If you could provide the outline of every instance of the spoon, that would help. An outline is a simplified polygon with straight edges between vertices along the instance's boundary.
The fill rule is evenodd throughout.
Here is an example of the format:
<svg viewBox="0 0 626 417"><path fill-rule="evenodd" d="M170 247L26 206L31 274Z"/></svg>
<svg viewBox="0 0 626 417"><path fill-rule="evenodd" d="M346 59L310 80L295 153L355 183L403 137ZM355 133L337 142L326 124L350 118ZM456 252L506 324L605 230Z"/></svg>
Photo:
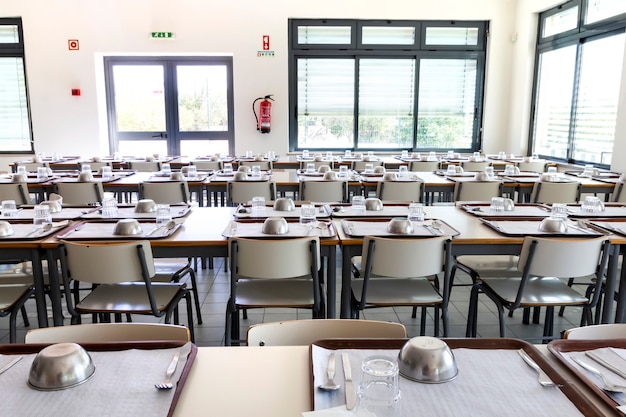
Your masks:
<svg viewBox="0 0 626 417"><path fill-rule="evenodd" d="M319 389L326 391L334 391L339 389L340 385L336 384L333 379L335 375L335 354L336 353L332 352L329 357L327 371L327 380L325 384L319 385Z"/></svg>
<svg viewBox="0 0 626 417"><path fill-rule="evenodd" d="M41 226L28 233L27 236L36 235L38 235L48 231L51 230L52 226L53 226L52 223L46 223Z"/></svg>
<svg viewBox="0 0 626 417"><path fill-rule="evenodd" d="M164 224L159 225L148 233L147 236L151 236L153 234L158 230L164 228L168 231L172 229L176 224L176 223L174 220L170 220Z"/></svg>

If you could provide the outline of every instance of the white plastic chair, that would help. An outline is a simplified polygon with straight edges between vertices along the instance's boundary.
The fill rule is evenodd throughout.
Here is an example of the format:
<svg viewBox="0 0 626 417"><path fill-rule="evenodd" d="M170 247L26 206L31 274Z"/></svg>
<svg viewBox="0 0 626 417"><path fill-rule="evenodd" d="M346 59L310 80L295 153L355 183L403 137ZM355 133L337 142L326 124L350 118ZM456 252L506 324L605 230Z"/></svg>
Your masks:
<svg viewBox="0 0 626 417"><path fill-rule="evenodd" d="M323 203L348 203L348 185L346 181L328 181L324 180L320 181L305 181L300 181L299 190L299 198L304 201L318 202Z"/></svg>
<svg viewBox="0 0 626 417"><path fill-rule="evenodd" d="M376 197L384 201L409 202L423 202L424 198L424 182L420 181L382 181L377 184Z"/></svg>
<svg viewBox="0 0 626 417"><path fill-rule="evenodd" d="M360 172L365 170L366 169L366 165L370 165L370 164L374 167L379 166L383 166L385 161L379 160L376 161L353 161L351 164L351 169L354 171Z"/></svg>
<svg viewBox="0 0 626 417"><path fill-rule="evenodd" d="M522 162L518 162L516 165L521 172L534 172L541 173L545 172L546 162L545 160L534 160L536 161Z"/></svg>
<svg viewBox="0 0 626 417"><path fill-rule="evenodd" d="M320 269L320 255L319 236L288 239L255 239L231 238L229 244L231 265L230 274L230 296L227 304L225 345L240 344L239 313L240 309L265 308L303 308L312 310L312 318L323 318L325 306L324 297L318 274Z"/></svg>
<svg viewBox="0 0 626 417"><path fill-rule="evenodd" d="M563 334L563 339L589 340L610 339L622 339L626 338L626 323L613 323L611 324L602 324L579 327L565 330Z"/></svg>
<svg viewBox="0 0 626 417"><path fill-rule="evenodd" d="M471 171L484 172L485 167L493 165L488 161L480 161L482 162L474 161L465 161L461 162L461 167L462 167L464 171L468 171L473 172Z"/></svg>
<svg viewBox="0 0 626 417"><path fill-rule="evenodd" d="M535 183L531 194L531 203L538 203L549 204L558 203L575 203L579 201L581 192L581 184L577 182L544 182L540 181Z"/></svg>
<svg viewBox="0 0 626 417"><path fill-rule="evenodd" d="M267 203L276 199L276 184L272 181L229 181L227 187L227 204L230 206L235 206L238 204L245 204L251 201L253 197L257 196L264 197Z"/></svg>
<svg viewBox="0 0 626 417"><path fill-rule="evenodd" d="M161 171L161 161L129 161L129 169L134 170L140 172L157 172Z"/></svg>
<svg viewBox="0 0 626 417"><path fill-rule="evenodd" d="M8 183L6 184L0 184L0 201L9 200L14 200L17 205L23 205L29 203L29 193L26 184L18 183Z"/></svg>
<svg viewBox="0 0 626 417"><path fill-rule="evenodd" d="M103 186L101 182L59 182L54 185L54 192L62 196L64 204L84 205L87 204L92 205L101 203L103 198L104 192Z"/></svg>
<svg viewBox="0 0 626 417"><path fill-rule="evenodd" d="M438 161L410 161L408 165L408 171L415 172L425 172L434 171L439 169L440 165Z"/></svg>
<svg viewBox="0 0 626 417"><path fill-rule="evenodd" d="M186 342L190 341L190 333L186 327L171 324L149 323L94 323L92 324L80 324L34 329L28 331L25 336L25 343L29 344L36 343L61 343L65 342L84 343L139 341L179 341Z"/></svg>
<svg viewBox="0 0 626 417"><path fill-rule="evenodd" d="M446 236L407 239L366 236L363 242L361 270L360 275L364 278L351 280L351 318L358 318L361 311L367 308L398 306L425 307L435 307L435 337L439 334L439 313L441 313L444 337L448 335L449 280L452 265L451 240ZM437 279L429 279L443 272L443 284L440 288ZM423 312L421 320L421 334L425 332L425 316Z"/></svg>
<svg viewBox="0 0 626 417"><path fill-rule="evenodd" d="M107 166L111 166L113 165L109 162L100 162L80 161L82 162L78 162L78 168L81 173L84 165L89 165L92 172L99 172L99 170L103 167Z"/></svg>
<svg viewBox="0 0 626 417"><path fill-rule="evenodd" d="M224 167L222 161L213 161L199 160L195 160L190 162L190 164L196 166L198 171L213 171L220 170Z"/></svg>
<svg viewBox="0 0 626 417"><path fill-rule="evenodd" d="M624 182L618 182L617 184L616 182L612 195L612 201L615 202L626 202L626 192L624 192Z"/></svg>
<svg viewBox="0 0 626 417"><path fill-rule="evenodd" d="M173 204L190 203L190 191L186 181L166 181L162 182L144 182L139 184L139 199L151 199L158 204Z"/></svg>
<svg viewBox="0 0 626 417"><path fill-rule="evenodd" d="M263 323L250 326L247 333L247 346L288 346L309 345L318 340L336 338L346 339L351 338L407 338L406 327L400 323L370 320L328 319L305 319Z"/></svg>
<svg viewBox="0 0 626 417"><path fill-rule="evenodd" d="M261 171L262 170L266 171L268 170L272 170L273 166L272 161L265 160L263 161L239 161L239 166L259 166Z"/></svg>
<svg viewBox="0 0 626 417"><path fill-rule="evenodd" d="M16 343L17 323L17 315L22 309L25 303L34 293L34 287L32 283L14 283L12 284L0 284L0 317L4 317L9 316L9 343ZM25 321L25 325L29 325L27 318Z"/></svg>
<svg viewBox="0 0 626 417"><path fill-rule="evenodd" d="M491 201L491 197L498 197L502 196L502 183L499 181L475 181L470 180L466 181L459 181L455 183L454 192L454 201Z"/></svg>
<svg viewBox="0 0 626 417"><path fill-rule="evenodd" d="M332 170L334 167L334 161L330 160L324 160L320 161L301 161L299 167L302 170L308 169L307 168L309 164L313 164L314 165L316 170L321 166L325 166L323 165L329 166Z"/></svg>

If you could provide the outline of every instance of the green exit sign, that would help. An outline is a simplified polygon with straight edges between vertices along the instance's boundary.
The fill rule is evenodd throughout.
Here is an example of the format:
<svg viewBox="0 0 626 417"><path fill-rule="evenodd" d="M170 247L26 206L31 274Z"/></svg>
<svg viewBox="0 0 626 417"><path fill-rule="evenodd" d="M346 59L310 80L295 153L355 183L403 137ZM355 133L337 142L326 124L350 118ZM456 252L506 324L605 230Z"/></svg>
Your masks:
<svg viewBox="0 0 626 417"><path fill-rule="evenodd" d="M151 38L156 39L172 39L175 37L173 32L151 32Z"/></svg>

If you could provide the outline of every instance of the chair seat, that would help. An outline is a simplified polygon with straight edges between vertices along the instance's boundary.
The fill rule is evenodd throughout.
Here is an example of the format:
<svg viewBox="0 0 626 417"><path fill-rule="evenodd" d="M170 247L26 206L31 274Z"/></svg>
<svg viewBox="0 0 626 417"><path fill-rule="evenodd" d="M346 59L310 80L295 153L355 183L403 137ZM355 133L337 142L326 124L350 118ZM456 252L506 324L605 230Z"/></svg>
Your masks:
<svg viewBox="0 0 626 417"><path fill-rule="evenodd" d="M311 280L293 278L295 279L282 279L276 280L272 279L260 280L239 279L237 283L237 288L235 304L241 307L248 308L252 308L256 306L270 307L311 308L314 304L313 289L313 284Z"/></svg>
<svg viewBox="0 0 626 417"><path fill-rule="evenodd" d="M155 259L154 263L155 271L155 275L152 279L152 281L159 282L168 282L172 280L172 278L187 268L190 267L190 263L186 260L179 260L171 259L165 260Z"/></svg>
<svg viewBox="0 0 626 417"><path fill-rule="evenodd" d="M443 299L427 278L393 279L395 278L371 278L367 290L367 305L388 306L397 306L430 305L442 303ZM352 280L352 291L355 296L362 294L363 279Z"/></svg>
<svg viewBox="0 0 626 417"><path fill-rule="evenodd" d="M529 279L525 288L520 306L539 306L580 305L588 303L588 298L580 294L570 287L564 282L557 278L551 277L535 277ZM506 303L512 304L515 300L520 284L521 278L494 279L488 278L482 280L483 287L487 287Z"/></svg>
<svg viewBox="0 0 626 417"><path fill-rule="evenodd" d="M76 305L76 310L82 313L90 313L99 312L104 313L125 312L139 314L152 314L148 296L144 283L131 283L129 284L105 285L101 285L96 288ZM183 296L182 290L185 290L185 284L172 284L156 283L151 286L154 293L155 300L159 311L166 311L173 302L177 303L179 298Z"/></svg>
<svg viewBox="0 0 626 417"><path fill-rule="evenodd" d="M519 257L514 255L464 255L456 258L456 262L459 269L469 273L473 272L483 278L490 277L504 277L519 276L520 273L517 268Z"/></svg>
<svg viewBox="0 0 626 417"><path fill-rule="evenodd" d="M32 284L9 284L7 285L0 285L0 311L2 312L6 311L13 310L24 296L32 291Z"/></svg>

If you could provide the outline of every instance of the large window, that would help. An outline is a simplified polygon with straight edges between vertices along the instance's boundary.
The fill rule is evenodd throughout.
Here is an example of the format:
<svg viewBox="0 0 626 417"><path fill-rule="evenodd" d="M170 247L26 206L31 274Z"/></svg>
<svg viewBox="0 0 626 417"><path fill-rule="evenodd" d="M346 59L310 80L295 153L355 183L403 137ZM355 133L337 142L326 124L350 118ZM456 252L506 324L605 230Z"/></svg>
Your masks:
<svg viewBox="0 0 626 417"><path fill-rule="evenodd" d="M18 153L33 152L33 146L24 61L24 44L21 18L0 18L0 153Z"/></svg>
<svg viewBox="0 0 626 417"><path fill-rule="evenodd" d="M622 68L625 43L626 13L626 0L574 0L566 3L541 14L538 36L533 120L529 147L541 155L573 163L591 163L608 167L611 163L617 113L619 89L622 78Z"/></svg>
<svg viewBox="0 0 626 417"><path fill-rule="evenodd" d="M216 153L234 154L234 128L232 74L232 59L228 57L136 57L107 57L105 63L108 102L111 151L118 151L124 155L135 155L140 156L157 152L163 154L197 156Z"/></svg>
<svg viewBox="0 0 626 417"><path fill-rule="evenodd" d="M471 151L481 149L480 129L482 117L482 95L484 80L486 22L322 20L292 19L289 26L290 64L290 150L308 149L413 150L448 150Z"/></svg>

